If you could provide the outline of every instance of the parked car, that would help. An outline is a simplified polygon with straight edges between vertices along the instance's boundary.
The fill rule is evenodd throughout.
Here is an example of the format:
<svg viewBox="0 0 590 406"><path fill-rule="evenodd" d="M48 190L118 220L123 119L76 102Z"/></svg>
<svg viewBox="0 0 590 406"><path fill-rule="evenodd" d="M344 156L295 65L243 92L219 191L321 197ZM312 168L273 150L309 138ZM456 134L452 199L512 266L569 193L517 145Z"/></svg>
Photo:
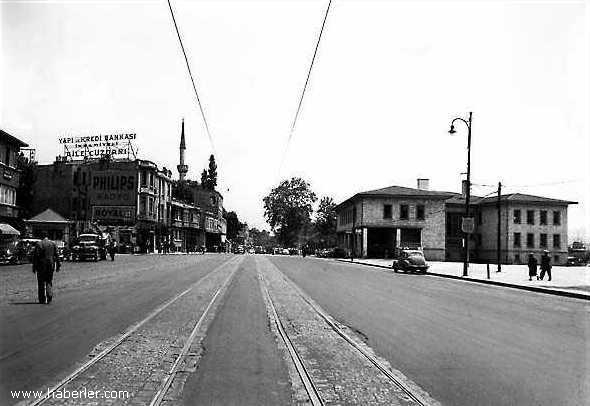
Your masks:
<svg viewBox="0 0 590 406"><path fill-rule="evenodd" d="M243 254L245 253L245 249L244 246L240 245L238 246L237 246L234 252L234 253L239 254Z"/></svg>
<svg viewBox="0 0 590 406"><path fill-rule="evenodd" d="M280 255L290 255L290 253L289 249L286 248L282 248L280 253L282 254Z"/></svg>
<svg viewBox="0 0 590 406"><path fill-rule="evenodd" d="M71 248L72 261L92 260L97 261L102 259L106 259L106 252L105 241L98 234L81 234Z"/></svg>
<svg viewBox="0 0 590 406"><path fill-rule="evenodd" d="M421 250L411 249L401 249L397 258L393 261L392 266L394 272L402 271L405 272L415 272L426 273L429 267Z"/></svg>
<svg viewBox="0 0 590 406"><path fill-rule="evenodd" d="M289 248L288 251L288 255L298 255L300 254L300 250L296 248Z"/></svg>
<svg viewBox="0 0 590 406"><path fill-rule="evenodd" d="M568 256L567 259L566 266L582 266L586 265L586 262L581 258L572 256Z"/></svg>

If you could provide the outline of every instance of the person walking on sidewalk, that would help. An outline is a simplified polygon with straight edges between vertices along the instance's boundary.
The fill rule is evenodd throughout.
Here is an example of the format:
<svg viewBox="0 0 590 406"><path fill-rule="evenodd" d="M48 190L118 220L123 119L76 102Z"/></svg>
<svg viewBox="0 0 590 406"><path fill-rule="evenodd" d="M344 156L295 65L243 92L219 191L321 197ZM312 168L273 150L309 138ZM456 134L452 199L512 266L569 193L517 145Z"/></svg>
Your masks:
<svg viewBox="0 0 590 406"><path fill-rule="evenodd" d="M533 253L529 253L528 261L529 277L529 281L532 281L532 277L536 277L537 281L539 278L537 274L537 268L538 262Z"/></svg>
<svg viewBox="0 0 590 406"><path fill-rule="evenodd" d="M546 272L548 276L548 281L551 281L552 278L551 273L551 260L549 256L549 251L545 250L544 249L541 259L541 265L540 280L541 280L545 279L544 278Z"/></svg>
<svg viewBox="0 0 590 406"><path fill-rule="evenodd" d="M49 304L52 300L52 282L54 270L55 271L59 272L61 264L59 258L56 244L48 239L46 232L41 232L41 236L42 240L37 243L33 255L33 273L36 273L38 284L38 299L40 304Z"/></svg>

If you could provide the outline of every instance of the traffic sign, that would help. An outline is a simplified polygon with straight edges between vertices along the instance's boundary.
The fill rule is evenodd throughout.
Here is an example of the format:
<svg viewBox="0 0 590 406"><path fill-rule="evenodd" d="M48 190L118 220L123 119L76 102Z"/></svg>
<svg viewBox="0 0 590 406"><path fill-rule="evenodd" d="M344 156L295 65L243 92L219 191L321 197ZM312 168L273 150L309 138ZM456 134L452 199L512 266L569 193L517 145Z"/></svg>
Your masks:
<svg viewBox="0 0 590 406"><path fill-rule="evenodd" d="M468 234L473 233L475 227L474 218L472 217L462 217L462 221L461 228L463 232L468 233Z"/></svg>

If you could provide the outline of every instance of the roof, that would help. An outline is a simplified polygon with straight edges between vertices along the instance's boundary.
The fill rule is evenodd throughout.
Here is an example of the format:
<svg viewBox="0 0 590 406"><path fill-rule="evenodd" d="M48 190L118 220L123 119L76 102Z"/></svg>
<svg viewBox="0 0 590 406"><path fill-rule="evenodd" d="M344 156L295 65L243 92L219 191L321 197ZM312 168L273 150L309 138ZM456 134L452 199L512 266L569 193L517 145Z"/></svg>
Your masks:
<svg viewBox="0 0 590 406"><path fill-rule="evenodd" d="M359 197L409 197L437 199L446 199L459 195L453 192L426 190L399 186L394 186L387 187L358 193L336 206L341 206L349 201Z"/></svg>
<svg viewBox="0 0 590 406"><path fill-rule="evenodd" d="M46 223L71 223L59 214L49 208L44 211L40 213L25 222Z"/></svg>
<svg viewBox="0 0 590 406"><path fill-rule="evenodd" d="M29 145L17 138L0 129L0 140L11 144L16 145L19 147L26 147Z"/></svg>
<svg viewBox="0 0 590 406"><path fill-rule="evenodd" d="M577 202L564 200L531 195L519 193L513 193L509 194L501 195L501 201L505 201L517 203L530 203L553 204L560 205L577 204ZM497 196L491 196L482 199L478 204L489 204L497 202Z"/></svg>
<svg viewBox="0 0 590 406"><path fill-rule="evenodd" d="M20 235L20 232L10 225L5 223L0 223L0 235Z"/></svg>
<svg viewBox="0 0 590 406"><path fill-rule="evenodd" d="M457 194L457 195L450 198L445 201L446 204L455 204L464 205L466 200L464 196L460 194ZM471 195L470 198L470 205L474 205L479 204L482 200L484 198L477 196Z"/></svg>

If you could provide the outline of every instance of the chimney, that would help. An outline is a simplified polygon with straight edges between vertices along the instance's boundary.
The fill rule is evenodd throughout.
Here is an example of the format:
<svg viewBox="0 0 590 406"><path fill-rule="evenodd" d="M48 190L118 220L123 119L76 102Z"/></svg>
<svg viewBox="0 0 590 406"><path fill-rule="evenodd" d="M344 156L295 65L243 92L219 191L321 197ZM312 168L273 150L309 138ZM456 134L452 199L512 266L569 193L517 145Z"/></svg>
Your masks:
<svg viewBox="0 0 590 406"><path fill-rule="evenodd" d="M420 190L429 190L429 179L425 178L418 178L417 181L417 188Z"/></svg>
<svg viewBox="0 0 590 406"><path fill-rule="evenodd" d="M462 180L462 197L466 199L468 187L468 181L466 180Z"/></svg>

